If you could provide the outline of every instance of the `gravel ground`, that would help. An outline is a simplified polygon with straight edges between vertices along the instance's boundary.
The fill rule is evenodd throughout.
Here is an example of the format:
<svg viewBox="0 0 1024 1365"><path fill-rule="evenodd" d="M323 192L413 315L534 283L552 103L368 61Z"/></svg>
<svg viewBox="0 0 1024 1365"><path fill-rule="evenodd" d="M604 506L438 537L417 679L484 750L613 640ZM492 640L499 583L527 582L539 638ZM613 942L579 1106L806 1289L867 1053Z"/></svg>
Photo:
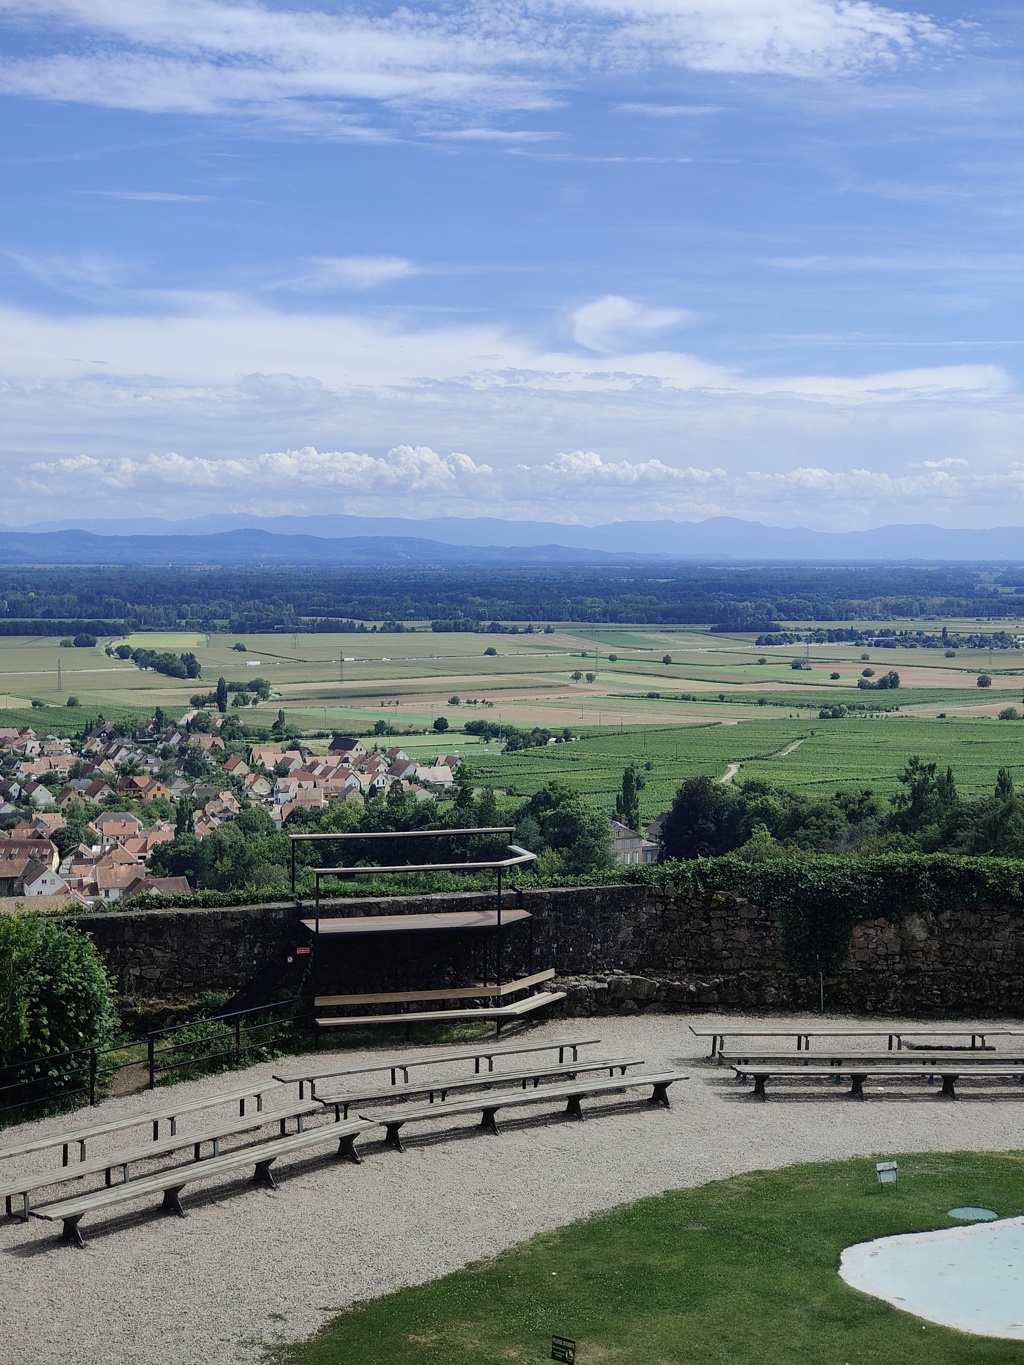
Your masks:
<svg viewBox="0 0 1024 1365"><path fill-rule="evenodd" d="M601 1037L600 1054L636 1053L656 1068L684 1068L691 1078L672 1087L672 1110L654 1109L628 1095L585 1103L586 1124L567 1119L550 1104L499 1115L500 1137L478 1133L474 1114L409 1128L404 1155L384 1148L374 1132L361 1142L362 1166L334 1161L328 1146L278 1163L279 1191L258 1190L239 1175L183 1192L188 1221L157 1215L153 1197L83 1219L84 1251L59 1244L50 1223L6 1221L0 1227L0 1362L4 1365L56 1365L86 1359L102 1365L255 1365L267 1344L306 1337L345 1305L444 1274L549 1228L656 1192L796 1162L916 1150L1007 1150L1019 1147L1023 1097L1012 1086L984 1097L965 1086L963 1103L936 1102L927 1089L869 1085L870 1103L857 1104L821 1083L756 1104L729 1074L705 1061L706 1044L689 1033L685 1015L557 1021L533 1029L529 1037ZM150 1095L113 1099L91 1112L98 1121L144 1111ZM242 1084L241 1072L175 1087L174 1095L189 1098ZM782 1020L700 1015L694 1027L780 1027ZM4 1143L68 1126L66 1118L3 1133ZM180 1131L208 1125L226 1110L183 1118ZM246 1079L297 1067L297 1058L246 1072ZM43 1169L60 1156L52 1152L23 1159L22 1169ZM319 1060L358 1063L373 1053L324 1054ZM290 1086L267 1103L283 1105L297 1096ZM792 1016L792 1022L821 1028L818 1016ZM846 1018L837 1027L878 1024Z"/></svg>

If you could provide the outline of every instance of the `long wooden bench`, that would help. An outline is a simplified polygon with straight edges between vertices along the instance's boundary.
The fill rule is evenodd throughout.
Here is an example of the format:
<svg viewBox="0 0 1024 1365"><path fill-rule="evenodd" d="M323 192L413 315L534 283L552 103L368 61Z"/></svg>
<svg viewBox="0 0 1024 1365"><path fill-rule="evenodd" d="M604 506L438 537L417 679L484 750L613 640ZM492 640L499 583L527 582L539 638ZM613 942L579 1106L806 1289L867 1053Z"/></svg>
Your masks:
<svg viewBox="0 0 1024 1365"><path fill-rule="evenodd" d="M325 1069L321 1063L315 1067L278 1073L274 1078L284 1084L299 1083L299 1099L303 1097L305 1084L309 1084L314 1095L317 1082L382 1071L390 1072L392 1085L397 1084L398 1073L408 1083L410 1070L415 1067L446 1064L469 1060L474 1061L474 1072L479 1074L482 1061L487 1061L489 1071L493 1071L495 1057L557 1050L560 1064L564 1061L566 1052L571 1052L573 1061L577 1059L580 1048L600 1044L600 1038L581 1039L557 1038L548 1040L512 1043L477 1043L465 1048L448 1049L444 1051L414 1054L352 1066L347 1064L333 1069Z"/></svg>
<svg viewBox="0 0 1024 1365"><path fill-rule="evenodd" d="M800 1067L827 1066L846 1069L855 1066L885 1065L912 1072L918 1070L935 1070L944 1065L967 1065L979 1067L1024 1065L1024 1055L1007 1052L968 1050L958 1053L944 1053L928 1051L870 1052L859 1049L839 1050L796 1053L788 1052L733 1050L720 1052L717 1059L725 1067L773 1065Z"/></svg>
<svg viewBox="0 0 1024 1365"><path fill-rule="evenodd" d="M589 1058L584 1062L572 1062L546 1068L536 1068L504 1072L490 1072L462 1078L426 1081L360 1092L319 1094L317 1098L324 1106L334 1106L336 1118L347 1118L351 1106L395 1099L405 1102L413 1098L426 1098L431 1105L438 1094L443 1103L448 1093L502 1084L520 1084L525 1091L531 1083L537 1088L541 1081L575 1077L581 1073L607 1070L612 1077L617 1069L623 1076L628 1067L643 1064L644 1057L617 1057L613 1058Z"/></svg>
<svg viewBox="0 0 1024 1365"><path fill-rule="evenodd" d="M565 998L565 991L547 991L531 995L522 1000L502 1006L496 1006L372 1015L316 1017L315 1022L318 1029L374 1025L461 1021L471 1020L494 1020L499 1024L505 1020L523 1017Z"/></svg>
<svg viewBox="0 0 1024 1365"><path fill-rule="evenodd" d="M935 1098L958 1099L954 1083L962 1079L1024 1078L1024 1064L1014 1067L961 1065L955 1066L945 1063L918 1068L896 1067L885 1064L852 1069L848 1066L838 1067L764 1066L760 1065L733 1067L739 1081L749 1078L754 1081L753 1098L766 1099L765 1084L771 1078L833 1078L847 1074L852 1082L847 1097L865 1100L864 1083L869 1077L906 1079L910 1077L928 1079L934 1074L941 1077L942 1086Z"/></svg>
<svg viewBox="0 0 1024 1365"><path fill-rule="evenodd" d="M6 1215L26 1220L31 1212L30 1196L35 1190L82 1179L88 1175L104 1173L106 1187L113 1185L112 1172L120 1170L123 1184L130 1181L130 1167L192 1146L194 1162L202 1159L202 1148L209 1143L214 1157L220 1156L220 1144L223 1139L250 1132L276 1122L280 1127L281 1136L287 1135L287 1120L295 1119L298 1132L302 1132L304 1118L323 1111L322 1106L312 1099L286 1108L267 1111L191 1134L181 1134L52 1170L32 1173L0 1182L0 1195L4 1196ZM12 1202L19 1197L22 1202L22 1212L15 1213Z"/></svg>
<svg viewBox="0 0 1024 1365"><path fill-rule="evenodd" d="M526 977L515 979L501 985L477 983L470 986L419 990L320 996L314 999L315 1010L359 1004L415 1003L445 1000L492 998L501 999L553 979L556 973L554 968L549 968Z"/></svg>
<svg viewBox="0 0 1024 1365"><path fill-rule="evenodd" d="M69 1148L77 1143L79 1147L79 1161L85 1161L87 1153L87 1143L89 1139L148 1123L152 1124L154 1142L159 1140L161 1123L168 1120L171 1136L175 1135L177 1119L183 1115L214 1107L218 1104L239 1101L239 1117L245 1117L247 1100L255 1099L257 1113L263 1110L263 1095L280 1087L281 1082L274 1077L257 1083L187 1101L183 1099L174 1104L146 1110L134 1115L31 1139L0 1150L0 1159L21 1156L59 1146L63 1148L63 1165L69 1165Z"/></svg>
<svg viewBox="0 0 1024 1365"><path fill-rule="evenodd" d="M386 1128L385 1143L400 1151L404 1150L400 1135L401 1128L407 1123L477 1112L481 1113L480 1127L494 1134L498 1132L495 1115L499 1109L552 1100L567 1101L566 1112L582 1120L584 1116L581 1107L582 1099L610 1093L620 1093L629 1088L652 1085L652 1093L649 1102L669 1107L667 1088L676 1081L689 1078L678 1071L640 1075L632 1075L606 1080L540 1087L536 1089L480 1094L470 1098L423 1106L407 1105L382 1113L362 1116Z"/></svg>
<svg viewBox="0 0 1024 1365"><path fill-rule="evenodd" d="M708 1055L713 1058L723 1049L727 1038L793 1038L797 1051L810 1050L810 1039L870 1037L887 1037L889 1051L897 1051L908 1045L904 1040L921 1038L946 1039L953 1037L970 1037L969 1050L986 1048L987 1037L1013 1034L1013 1030L1001 1029L952 1028L945 1030L893 1029L804 1029L740 1030L727 1028L709 1029L697 1029L690 1025L693 1036L711 1039L711 1050Z"/></svg>
<svg viewBox="0 0 1024 1365"><path fill-rule="evenodd" d="M84 1194L33 1209L32 1216L49 1221L63 1221L61 1239L80 1247L85 1245L79 1226L80 1220L87 1214L152 1194L162 1194L162 1210L186 1217L180 1201L181 1191L189 1185L250 1166L254 1167L253 1182L272 1189L278 1188L270 1167L279 1158L330 1141L339 1141L338 1156L359 1163L361 1159L355 1145L355 1137L374 1125L370 1120L356 1119L341 1123L332 1123L223 1155L167 1169L152 1176Z"/></svg>

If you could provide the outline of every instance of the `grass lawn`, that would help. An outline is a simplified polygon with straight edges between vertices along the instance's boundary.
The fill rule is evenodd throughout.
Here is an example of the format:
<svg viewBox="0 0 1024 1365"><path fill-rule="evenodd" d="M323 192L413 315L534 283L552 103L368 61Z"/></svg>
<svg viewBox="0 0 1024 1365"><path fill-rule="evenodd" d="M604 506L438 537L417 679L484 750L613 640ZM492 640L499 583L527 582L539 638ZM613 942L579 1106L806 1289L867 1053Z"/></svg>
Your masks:
<svg viewBox="0 0 1024 1365"><path fill-rule="evenodd" d="M851 1244L885 1235L953 1226L948 1208L976 1204L1008 1217L1024 1213L1024 1159L1020 1156L960 1153L899 1156L899 1187L879 1188L871 1158L753 1173L643 1201L536 1238L518 1248L439 1280L357 1306L336 1319L311 1341L276 1354L277 1365L498 1365L547 1361L554 1333L576 1339L578 1365L692 1365L892 1365L1020 1362L1024 1344L963 1335L919 1320L848 1288L836 1273L841 1250Z"/></svg>

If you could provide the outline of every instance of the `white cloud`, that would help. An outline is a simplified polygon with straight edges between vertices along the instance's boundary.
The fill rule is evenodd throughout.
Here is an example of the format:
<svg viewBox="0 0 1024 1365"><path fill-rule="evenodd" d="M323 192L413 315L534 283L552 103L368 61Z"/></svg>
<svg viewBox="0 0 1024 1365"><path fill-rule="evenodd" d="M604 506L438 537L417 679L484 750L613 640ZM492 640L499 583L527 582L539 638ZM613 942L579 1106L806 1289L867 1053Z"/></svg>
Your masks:
<svg viewBox="0 0 1024 1365"><path fill-rule="evenodd" d="M629 299L615 295L606 295L577 309L573 315L573 338L579 344L593 351L608 353L621 349L622 345L636 338L677 326L689 320L692 315L683 310L671 308L647 308Z"/></svg>
<svg viewBox="0 0 1024 1365"><path fill-rule="evenodd" d="M947 34L929 17L862 0L484 0L384 10L368 2L340 13L237 0L0 0L0 10L25 28L37 25L44 51L36 56L9 57L0 68L0 88L14 94L154 112L262 115L302 128L361 136L367 131L348 106L355 103L513 110L538 109L550 104L552 91L592 71L677 66L700 71L828 77L899 62L948 41Z"/></svg>
<svg viewBox="0 0 1024 1365"><path fill-rule="evenodd" d="M671 118L681 116L701 116L723 112L723 107L714 105L688 105L633 102L623 102L615 105L615 111L633 115L660 118Z"/></svg>
<svg viewBox="0 0 1024 1365"><path fill-rule="evenodd" d="M315 257L309 259L310 271L286 282L289 288L306 291L363 290L404 279L417 273L412 263L405 258L389 256L366 256L362 257Z"/></svg>
<svg viewBox="0 0 1024 1365"><path fill-rule="evenodd" d="M966 459L948 457L941 460L924 460L912 463L910 468L938 469L963 468L971 467Z"/></svg>

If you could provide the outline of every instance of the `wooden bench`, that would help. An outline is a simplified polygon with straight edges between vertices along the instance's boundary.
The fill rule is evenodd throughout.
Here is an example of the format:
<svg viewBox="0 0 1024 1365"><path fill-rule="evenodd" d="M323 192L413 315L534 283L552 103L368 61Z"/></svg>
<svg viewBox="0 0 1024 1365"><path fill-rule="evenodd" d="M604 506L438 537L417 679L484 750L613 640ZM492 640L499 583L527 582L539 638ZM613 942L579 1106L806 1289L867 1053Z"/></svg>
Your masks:
<svg viewBox="0 0 1024 1365"><path fill-rule="evenodd" d="M605 1080L539 1087L534 1090L518 1090L477 1095L471 1098L424 1106L403 1106L385 1113L361 1116L385 1127L385 1143L400 1151L404 1150L400 1135L401 1128L407 1123L477 1112L481 1113L480 1127L494 1134L498 1132L495 1116L499 1109L537 1103L547 1100L567 1100L566 1112L582 1120L584 1116L581 1107L582 1099L610 1093L620 1093L629 1088L652 1085L652 1093L649 1102L669 1107L667 1089L673 1082L689 1078L677 1072L632 1075Z"/></svg>
<svg viewBox="0 0 1024 1365"><path fill-rule="evenodd" d="M498 1025L507 1020L523 1017L565 998L565 991L548 991L531 995L522 1000L502 1006L491 1006L460 1009L421 1011L391 1014L315 1017L316 1028L320 1030L342 1027L394 1024L404 1024L474 1020L495 1020Z"/></svg>
<svg viewBox="0 0 1024 1365"><path fill-rule="evenodd" d="M244 1117L248 1099L255 1099L257 1113L263 1110L263 1095L278 1088L282 1082L274 1078L248 1086L166 1106L118 1119L32 1139L0 1150L0 1159L20 1156L59 1146L63 1149L63 1165L69 1165L69 1148L77 1143L79 1147L79 1161L86 1160L86 1144L89 1139L152 1122L154 1142L159 1140L161 1122L169 1120L170 1134L175 1136L177 1119L185 1114L213 1107L218 1104L239 1101L239 1117Z"/></svg>
<svg viewBox="0 0 1024 1365"><path fill-rule="evenodd" d="M502 998L554 979L555 969L549 968L526 977L515 979L501 985L474 984L470 986L420 990L321 996L315 997L314 1006L315 1010L358 1004L414 1003L447 1000L487 998Z"/></svg>
<svg viewBox="0 0 1024 1365"><path fill-rule="evenodd" d="M532 1080L536 1088L541 1081L562 1078L574 1078L578 1073L608 1070L611 1077L617 1069L624 1075L628 1066L643 1064L643 1057L619 1057L615 1058L589 1058L584 1062L573 1062L547 1068L479 1074L466 1078L426 1081L419 1084L410 1084L354 1093L331 1093L318 1095L317 1099L325 1106L334 1106L336 1118L347 1118L350 1106L394 1099L404 1102L412 1098L426 1098L432 1105L437 1094L443 1103L448 1093L501 1084L520 1084L525 1091Z"/></svg>
<svg viewBox="0 0 1024 1365"><path fill-rule="evenodd" d="M474 1061L474 1072L479 1073L482 1061L488 1062L488 1071L493 1071L495 1057L558 1050L559 1064L564 1061L566 1052L571 1052L573 1061L577 1059L580 1047L599 1045L600 1038L577 1039L557 1038L541 1042L476 1044L470 1047L423 1054L415 1054L353 1066L348 1065L327 1071L322 1067L279 1073L274 1078L284 1084L299 1083L299 1099L303 1097L305 1084L310 1084L313 1095L318 1081L329 1080L381 1071L390 1071L392 1085L397 1084L397 1076L400 1072L407 1084L411 1068L470 1060Z"/></svg>
<svg viewBox="0 0 1024 1365"><path fill-rule="evenodd" d="M1011 1029L987 1029L983 1031L970 1028L939 1030L891 1029L851 1029L817 1030L813 1029L737 1030L722 1028L709 1030L697 1029L690 1025L693 1036L712 1039L709 1057L713 1058L724 1048L726 1038L793 1038L797 1051L810 1050L810 1039L870 1037L887 1037L888 1051L898 1051L906 1045L904 1040L922 1038L944 1039L951 1037L971 1037L970 1049L985 1048L987 1037L1011 1034Z"/></svg>
<svg viewBox="0 0 1024 1365"><path fill-rule="evenodd" d="M765 1099L765 1082L771 1078L834 1078L839 1075L848 1075L852 1083L846 1097L864 1100L863 1084L869 1077L905 1079L909 1077L928 1079L934 1074L941 1076L942 1086L935 1098L958 1099L954 1084L961 1079L1021 1078L1024 1074L1024 1065L1009 1068L1000 1066L956 1066L943 1063L919 1068L893 1067L885 1063L852 1070L848 1067L753 1066L733 1067L739 1081L750 1078L754 1083L752 1098Z"/></svg>
<svg viewBox="0 0 1024 1365"><path fill-rule="evenodd" d="M355 1147L355 1136L373 1125L369 1120L356 1119L343 1123L333 1123L219 1156L171 1168L142 1179L87 1193L33 1209L32 1216L49 1221L63 1221L61 1239L82 1248L85 1243L79 1228L80 1219L87 1214L152 1194L162 1194L161 1210L185 1216L180 1200L181 1191L188 1185L250 1166L254 1166L253 1182L271 1189L278 1188L270 1167L279 1158L335 1139L339 1142L338 1156L359 1163L361 1159Z"/></svg>
<svg viewBox="0 0 1024 1365"><path fill-rule="evenodd" d="M125 1151L113 1153L53 1170L32 1173L0 1182L0 1195L4 1196L6 1215L26 1220L30 1213L30 1196L35 1190L84 1178L88 1175L104 1173L106 1187L112 1186L112 1172L120 1168L122 1183L129 1183L131 1166L143 1161L149 1161L192 1146L194 1161L202 1160L202 1147L209 1142L213 1156L220 1156L220 1144L223 1139L255 1130L275 1122L279 1123L281 1137L287 1134L287 1120L295 1118L298 1132L303 1132L303 1121L309 1115L324 1112L316 1101L310 1100L284 1109L277 1109L195 1133L165 1138ZM13 1202L19 1196L22 1202L22 1212L14 1213Z"/></svg>
<svg viewBox="0 0 1024 1365"><path fill-rule="evenodd" d="M723 1051L718 1054L718 1061L726 1067L761 1065L778 1065L800 1067L829 1065L847 1070L854 1066L884 1065L909 1070L935 1070L944 1065L967 1065L979 1067L1017 1065L1024 1065L1024 1056L979 1049L950 1054L929 1051L871 1052L855 1049L843 1051L838 1049L834 1051L801 1052L797 1054L765 1051Z"/></svg>

